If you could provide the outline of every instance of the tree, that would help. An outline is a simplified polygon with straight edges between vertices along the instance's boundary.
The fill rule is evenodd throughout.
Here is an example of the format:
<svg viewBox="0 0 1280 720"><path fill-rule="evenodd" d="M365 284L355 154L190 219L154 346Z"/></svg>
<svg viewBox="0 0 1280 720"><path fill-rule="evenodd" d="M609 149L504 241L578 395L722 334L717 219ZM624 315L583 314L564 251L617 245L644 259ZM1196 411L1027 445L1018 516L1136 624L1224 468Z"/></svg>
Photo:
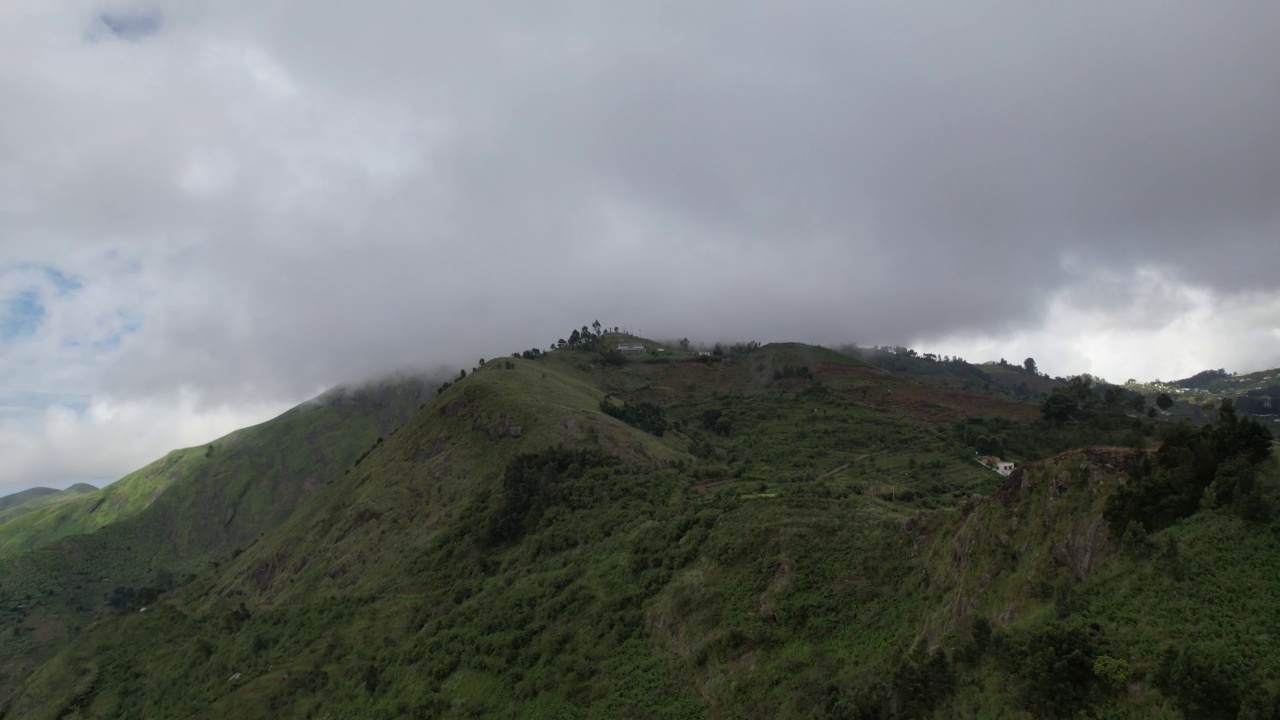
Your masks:
<svg viewBox="0 0 1280 720"><path fill-rule="evenodd" d="M1071 717L1087 703L1091 687L1097 680L1094 670L1096 655L1088 634L1083 629L1052 621L1040 630L1020 633L1008 639L1008 652L1017 676L1022 680L1024 698L1039 717L1059 716Z"/></svg>
<svg viewBox="0 0 1280 720"><path fill-rule="evenodd" d="M1217 718L1236 717L1239 712L1241 703L1240 693L1242 669L1228 656L1220 655L1209 648L1183 645L1165 647L1153 674L1154 684L1162 693L1175 701L1187 717Z"/></svg>
<svg viewBox="0 0 1280 720"><path fill-rule="evenodd" d="M595 320L592 324L592 327L597 335L600 334L602 326L599 320Z"/></svg>
<svg viewBox="0 0 1280 720"><path fill-rule="evenodd" d="M1160 410L1164 411L1168 411L1175 403L1168 393L1162 392L1157 397L1156 403Z"/></svg>
<svg viewBox="0 0 1280 720"><path fill-rule="evenodd" d="M571 346L577 346L581 340L581 336L578 330L575 329L570 336L567 343Z"/></svg>
<svg viewBox="0 0 1280 720"><path fill-rule="evenodd" d="M1213 434L1221 458L1225 459L1231 455L1240 454L1250 463L1260 463L1270 456L1272 435L1269 430L1250 417L1239 419L1236 414L1233 400L1224 399L1219 409L1218 421Z"/></svg>
<svg viewBox="0 0 1280 720"><path fill-rule="evenodd" d="M1024 360L1023 365L1024 369L1029 373L1034 375L1038 373L1038 368L1036 362L1033 358L1029 357Z"/></svg>
<svg viewBox="0 0 1280 720"><path fill-rule="evenodd" d="M1044 419L1053 422L1062 422L1070 418L1077 408L1077 402L1073 396L1056 388L1053 393L1047 397L1041 405L1041 409Z"/></svg>
<svg viewBox="0 0 1280 720"><path fill-rule="evenodd" d="M690 344L689 338L682 338L679 342L679 346L682 351L688 351Z"/></svg>
<svg viewBox="0 0 1280 720"><path fill-rule="evenodd" d="M1082 374L1069 378L1066 389L1078 402L1082 402L1092 394L1093 380L1091 376L1087 374Z"/></svg>
<svg viewBox="0 0 1280 720"><path fill-rule="evenodd" d="M1119 403L1123 397L1123 390L1116 386L1109 386L1104 393L1104 403L1109 407L1113 407L1119 404Z"/></svg>
<svg viewBox="0 0 1280 720"><path fill-rule="evenodd" d="M1114 690L1124 689L1129 678L1130 670L1128 662L1123 659L1116 658L1106 655L1100 655L1094 661L1093 670L1095 675Z"/></svg>
<svg viewBox="0 0 1280 720"><path fill-rule="evenodd" d="M1146 397L1140 394L1136 394L1130 401L1131 408L1136 412L1141 413L1145 411L1146 405Z"/></svg>

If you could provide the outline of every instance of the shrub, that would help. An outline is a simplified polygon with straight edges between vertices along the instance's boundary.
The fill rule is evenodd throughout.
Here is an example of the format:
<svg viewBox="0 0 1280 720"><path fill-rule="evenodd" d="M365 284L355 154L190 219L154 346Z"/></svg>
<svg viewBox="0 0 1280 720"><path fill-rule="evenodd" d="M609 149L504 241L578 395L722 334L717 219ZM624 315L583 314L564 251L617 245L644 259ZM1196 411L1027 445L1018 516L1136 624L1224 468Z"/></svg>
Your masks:
<svg viewBox="0 0 1280 720"><path fill-rule="evenodd" d="M1093 669L1094 674L1107 685L1114 689L1123 689L1128 680L1130 669L1127 661L1107 655L1099 655L1094 662Z"/></svg>

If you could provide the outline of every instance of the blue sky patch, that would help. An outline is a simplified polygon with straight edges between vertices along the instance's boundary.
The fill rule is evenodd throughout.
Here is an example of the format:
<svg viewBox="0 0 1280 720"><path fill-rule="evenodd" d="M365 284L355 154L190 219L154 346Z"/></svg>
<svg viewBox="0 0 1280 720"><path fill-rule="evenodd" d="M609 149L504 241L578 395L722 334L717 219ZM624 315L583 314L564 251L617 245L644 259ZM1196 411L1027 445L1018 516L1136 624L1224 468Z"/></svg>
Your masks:
<svg viewBox="0 0 1280 720"><path fill-rule="evenodd" d="M46 277L60 295L66 295L82 288L84 284L78 279L66 274L54 267L47 266L42 268Z"/></svg>
<svg viewBox="0 0 1280 720"><path fill-rule="evenodd" d="M19 419L40 414L49 407L55 405L66 407L78 414L83 414L90 405L90 396L83 394L67 394L30 391L22 391L6 394L0 394L0 419Z"/></svg>
<svg viewBox="0 0 1280 720"><path fill-rule="evenodd" d="M141 326L141 322L135 318L129 317L122 312L123 321L110 331L105 337L93 343L94 348L100 350L117 349L122 343L124 338L137 332Z"/></svg>
<svg viewBox="0 0 1280 720"><path fill-rule="evenodd" d="M83 288L83 282L79 277L69 274L54 266L36 263L23 262L4 266L0 266L0 275L5 275L11 273L39 273L55 289L60 296L65 296Z"/></svg>
<svg viewBox="0 0 1280 720"><path fill-rule="evenodd" d="M10 342L16 339L34 334L45 318L46 310L40 299L38 291L34 289L28 289L6 300L0 301L0 342Z"/></svg>
<svg viewBox="0 0 1280 720"><path fill-rule="evenodd" d="M148 10L124 10L113 12L104 11L98 14L98 23L102 29L115 38L131 42L139 42L146 38L159 33L163 24L163 18L159 11L155 9Z"/></svg>

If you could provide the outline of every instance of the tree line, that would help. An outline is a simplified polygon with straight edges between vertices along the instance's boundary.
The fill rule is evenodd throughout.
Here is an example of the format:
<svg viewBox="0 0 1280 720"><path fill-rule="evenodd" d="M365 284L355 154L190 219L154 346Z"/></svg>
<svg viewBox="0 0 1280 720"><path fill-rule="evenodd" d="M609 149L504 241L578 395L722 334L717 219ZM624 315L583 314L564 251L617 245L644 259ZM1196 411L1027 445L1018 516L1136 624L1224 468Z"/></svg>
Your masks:
<svg viewBox="0 0 1280 720"><path fill-rule="evenodd" d="M1224 400L1215 423L1196 428L1187 423L1176 423L1166 430L1161 447L1152 456L1140 449L1125 484L1108 499L1104 515L1116 537L1153 532L1204 509L1232 505L1244 519L1269 522L1274 513L1257 486L1256 478L1262 465L1271 455L1272 434L1268 429L1248 416L1238 418L1231 400Z"/></svg>

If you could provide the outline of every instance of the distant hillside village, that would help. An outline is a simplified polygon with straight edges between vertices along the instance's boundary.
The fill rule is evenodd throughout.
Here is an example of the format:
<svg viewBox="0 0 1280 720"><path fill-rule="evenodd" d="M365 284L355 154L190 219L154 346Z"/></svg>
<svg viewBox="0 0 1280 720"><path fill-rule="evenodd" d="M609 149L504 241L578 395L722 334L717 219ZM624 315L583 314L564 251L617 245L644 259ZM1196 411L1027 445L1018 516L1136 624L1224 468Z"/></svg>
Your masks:
<svg viewBox="0 0 1280 720"><path fill-rule="evenodd" d="M1276 422L1280 422L1280 375L1275 369L1242 375L1228 372L1224 369L1203 371L1185 379L1167 382L1156 380L1149 383L1142 383L1130 378L1126 383L1125 388L1139 392L1165 394L1190 407L1201 407L1211 411L1216 405L1229 400L1237 412Z"/></svg>

